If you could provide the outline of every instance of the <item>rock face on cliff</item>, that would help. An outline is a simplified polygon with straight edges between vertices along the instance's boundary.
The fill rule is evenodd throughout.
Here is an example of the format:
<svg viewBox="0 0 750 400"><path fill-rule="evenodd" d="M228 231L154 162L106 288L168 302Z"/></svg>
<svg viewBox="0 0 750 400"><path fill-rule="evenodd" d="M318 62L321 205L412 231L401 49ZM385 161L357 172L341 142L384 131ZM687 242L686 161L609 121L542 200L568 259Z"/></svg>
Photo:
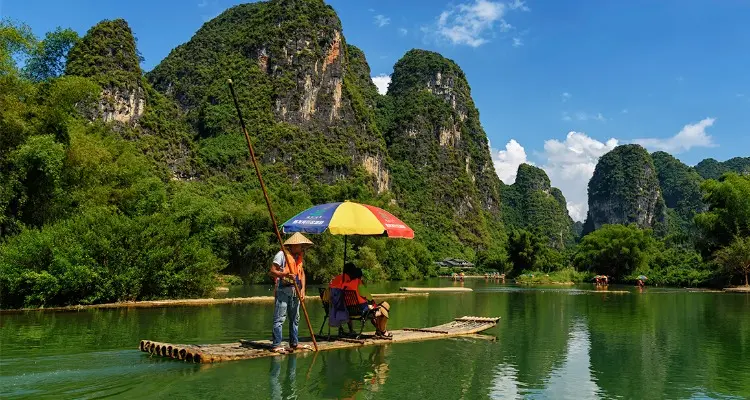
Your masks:
<svg viewBox="0 0 750 400"><path fill-rule="evenodd" d="M319 183L328 184L357 175L359 171L369 176L374 190L385 191L390 186L385 145L381 134L375 125L371 81L362 79L369 71L362 52L346 44L339 19L333 9L321 0L274 0L232 7L204 25L190 41L174 49L147 77L155 88L177 102L190 123L202 139L210 139L207 145L219 148L237 145L238 123L226 81L232 77L251 134L257 139L257 150L264 163L272 165L279 175L312 184ZM218 170L227 169L226 162L209 162L209 166Z"/></svg>
<svg viewBox="0 0 750 400"><path fill-rule="evenodd" d="M750 157L736 157L723 162L720 162L712 158L702 160L702 161L695 166L695 170L705 179L719 179L723 173L730 172L735 172L741 174L750 174Z"/></svg>
<svg viewBox="0 0 750 400"><path fill-rule="evenodd" d="M549 178L542 169L526 164L521 164L518 169L515 183L503 188L503 217L506 225L537 232L548 238L551 246L561 249L573 244L577 235L573 230L574 223L567 210L566 201L563 194L559 189L551 187Z"/></svg>
<svg viewBox="0 0 750 400"><path fill-rule="evenodd" d="M90 119L113 124L114 130L124 138L133 141L160 167L167 166L166 176L175 179L188 179L199 175L199 166L196 160L192 133L173 103L154 90L143 78L135 39L127 22L121 19L102 21L91 28L83 38L70 50L66 66L66 74L89 78L102 88L96 109L88 111Z"/></svg>
<svg viewBox="0 0 750 400"><path fill-rule="evenodd" d="M620 145L600 158L588 186L588 201L589 209L584 228L584 234L600 228L603 224L635 224L641 228L653 228L658 231L663 229L666 217L666 211L654 162L648 152L639 145Z"/></svg>
<svg viewBox="0 0 750 400"><path fill-rule="evenodd" d="M82 39L70 50L66 67L66 74L92 78L103 87L98 107L92 115L107 122L116 121L126 124L133 124L143 115L146 101L145 91L141 83L141 71L134 37L127 23L123 19L105 20L92 27Z"/></svg>
<svg viewBox="0 0 750 400"><path fill-rule="evenodd" d="M469 85L463 72L454 62L436 53L422 50L410 50L395 65L387 97L389 103L383 112L388 114L385 132L390 156L393 160L392 179L398 201L424 215L430 228L456 232L459 241L480 246L487 241L489 220L498 219L500 212L500 182L494 170L486 135L479 122L479 114L472 100Z"/></svg>

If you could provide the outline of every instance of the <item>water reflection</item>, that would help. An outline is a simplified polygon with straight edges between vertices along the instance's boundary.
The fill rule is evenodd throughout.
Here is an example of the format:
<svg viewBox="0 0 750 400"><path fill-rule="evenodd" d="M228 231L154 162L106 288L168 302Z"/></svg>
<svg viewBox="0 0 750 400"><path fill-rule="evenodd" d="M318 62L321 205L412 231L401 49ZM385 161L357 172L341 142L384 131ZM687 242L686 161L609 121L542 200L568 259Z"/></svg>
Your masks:
<svg viewBox="0 0 750 400"><path fill-rule="evenodd" d="M108 396L115 398L280 398L307 399L330 398L412 399L551 398L750 398L750 296L715 293L690 293L673 289L649 288L642 293L634 289L621 293L596 292L591 285L572 288L530 288L466 280L466 287L474 287L474 293L441 294L393 300L392 328L433 326L463 315L501 316L498 326L485 333L498 337L496 343L468 338L407 343L285 356L200 366L150 357L136 350L137 341L144 338L185 343L227 343L242 338L269 338L272 309L271 305L249 304L161 309L103 310L63 313L23 313L0 316L0 398L74 398ZM307 308L316 328L325 314L318 302ZM395 285L438 285L430 282L401 283ZM395 290L385 287L371 289L380 292Z"/></svg>
<svg viewBox="0 0 750 400"><path fill-rule="evenodd" d="M277 356L271 359L269 365L270 398L274 400L306 398L312 396L320 398L354 399L368 393L376 394L384 388L390 372L390 368L387 359L391 346L385 345L352 350L340 350L300 355ZM297 365L300 357L305 360L302 365Z"/></svg>
<svg viewBox="0 0 750 400"><path fill-rule="evenodd" d="M579 321L574 324L570 332L567 352L564 364L552 372L544 389L538 395L543 398L582 399L598 399L599 389L592 376L590 358L591 345L589 333L586 324Z"/></svg>
<svg viewBox="0 0 750 400"><path fill-rule="evenodd" d="M490 397L494 399L515 399L522 398L518 387L523 384L518 382L517 371L512 365L501 363L495 368L495 374L490 391Z"/></svg>
<svg viewBox="0 0 750 400"><path fill-rule="evenodd" d="M271 361L271 366L269 375L271 391L271 399L275 400L288 399L296 399L296 382L297 356L293 354L287 357L279 356L273 357ZM281 376L282 363L286 363L287 365L285 376Z"/></svg>
<svg viewBox="0 0 750 400"><path fill-rule="evenodd" d="M552 369L542 385L529 387L527 383L519 379L518 367L510 363L500 363L495 368L495 373L489 395L493 399L539 398L580 399L593 399L598 398L599 389L592 377L589 353L591 348L589 334L585 323L577 321L573 323L568 337L567 348L562 364Z"/></svg>

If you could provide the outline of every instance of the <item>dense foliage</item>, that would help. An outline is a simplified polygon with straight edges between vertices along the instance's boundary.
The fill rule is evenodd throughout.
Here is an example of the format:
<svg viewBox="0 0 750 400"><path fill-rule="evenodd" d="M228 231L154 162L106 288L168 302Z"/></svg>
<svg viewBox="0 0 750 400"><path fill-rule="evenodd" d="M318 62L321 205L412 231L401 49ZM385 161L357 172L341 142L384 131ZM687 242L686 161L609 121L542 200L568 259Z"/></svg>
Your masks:
<svg viewBox="0 0 750 400"><path fill-rule="evenodd" d="M576 235L573 230L573 222L568 213L565 199L560 189L550 187L550 181L543 169L526 164L521 164L518 168L515 183L504 187L502 193L503 211L503 218L507 226L538 231L547 240L545 244L560 250L573 246Z"/></svg>
<svg viewBox="0 0 750 400"><path fill-rule="evenodd" d="M44 40L38 42L38 44L33 48L24 68L24 74L30 79L38 82L54 78L60 77L65 71L67 57L70 50L79 40L78 34L71 29L63 29L59 27L54 31L46 34Z"/></svg>
<svg viewBox="0 0 750 400"><path fill-rule="evenodd" d="M666 206L676 210L681 215L686 218L690 218L696 213L702 210L700 185L702 181L701 177L697 172L681 162L673 156L664 152L656 152L651 155L658 174L659 183Z"/></svg>
<svg viewBox="0 0 750 400"><path fill-rule="evenodd" d="M480 124L478 112L471 98L470 88L462 71L454 62L436 53L422 50L410 50L396 63L386 99L378 104L378 122L383 128L391 161L392 190L398 202L415 213L429 231L424 233L427 246L437 257L458 257L472 259L477 256L498 266L503 258L505 235L500 215L500 182L493 169L486 135Z"/></svg>
<svg viewBox="0 0 750 400"><path fill-rule="evenodd" d="M45 306L172 297L190 297L208 295L217 284L217 272L238 274L248 281L266 281L268 261L277 249L257 180L248 165L246 151L222 75L207 88L222 99L216 119L204 114L195 119L140 76L134 39L123 20L103 21L73 46L67 59L67 74L58 77L56 68L44 76L19 70L13 58L40 59L46 67L59 67L65 47L37 42L28 29L6 23L2 24L3 87L8 89L0 93L2 138L0 202L0 307ZM307 207L323 202L352 199L391 209L420 233L429 232L414 213L400 207L388 193L377 195L372 176L359 166L352 167L348 147L337 148L317 128L277 122L271 109L260 114L243 110L260 131L251 134L262 143L263 167L279 222ZM414 241L355 238L349 241L348 255L365 268L369 279L410 279L435 274L433 256L420 239ZM352 55L352 65L342 64L349 72L343 85L346 100L357 112L356 126L372 124L365 133L378 132L374 122L376 96L364 55L352 46L344 46L343 56ZM101 122L96 111L102 90L142 93L147 107L135 124ZM318 235L306 261L311 281L325 281L341 270L344 251L342 237ZM344 121L344 130L332 125L329 131L346 147L352 137ZM273 160L291 139L296 157L277 164ZM263 88L262 81L253 89L248 78L242 83L244 95ZM375 146L366 145L355 150L384 151L375 134ZM321 171L346 179L319 180ZM105 63L90 62L110 53L117 54ZM218 102L204 97L202 105L214 106Z"/></svg>
<svg viewBox="0 0 750 400"><path fill-rule="evenodd" d="M705 179L711 179L718 180L724 173L733 172L740 174L746 174L750 173L750 157L736 157L722 162L720 162L712 158L706 159L698 163L695 167L696 172L701 175Z"/></svg>
<svg viewBox="0 0 750 400"><path fill-rule="evenodd" d="M652 229L663 233L666 213L654 162L648 152L639 145L620 145L600 158L588 186L588 197L589 209L584 228L584 234L591 232L606 224L635 224L642 229Z"/></svg>
<svg viewBox="0 0 750 400"><path fill-rule="evenodd" d="M573 263L578 269L594 271L620 279L636 270L643 269L648 265L649 256L653 251L655 243L650 231L640 229L636 226L614 225L604 225L599 229L585 236L580 243L573 258Z"/></svg>
<svg viewBox="0 0 750 400"><path fill-rule="evenodd" d="M750 175L741 176L733 173L725 174L720 181L708 180L703 183L702 188L705 194L704 200L708 207L707 212L697 215L696 222L702 231L700 246L706 252L712 252L731 243L737 237L750 237Z"/></svg>
<svg viewBox="0 0 750 400"><path fill-rule="evenodd" d="M75 43L67 55L66 74L88 77L95 77L100 85L121 87L139 82L141 77L140 58L136 49L135 39L126 21L122 19L104 20L92 27L81 40L68 40ZM61 57L64 52L57 49L57 58ZM68 44L63 40L63 45Z"/></svg>
<svg viewBox="0 0 750 400"><path fill-rule="evenodd" d="M738 274L744 277L744 286L750 285L748 278L750 274L750 236L743 237L738 236L728 245L715 253L716 262L729 274Z"/></svg>

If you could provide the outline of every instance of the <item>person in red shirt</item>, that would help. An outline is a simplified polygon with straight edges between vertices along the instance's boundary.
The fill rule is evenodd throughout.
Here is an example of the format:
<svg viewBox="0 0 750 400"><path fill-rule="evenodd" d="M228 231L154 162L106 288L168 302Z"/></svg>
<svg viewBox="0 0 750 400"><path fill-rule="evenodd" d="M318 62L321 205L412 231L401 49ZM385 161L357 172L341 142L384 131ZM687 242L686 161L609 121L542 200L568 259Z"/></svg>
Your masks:
<svg viewBox="0 0 750 400"><path fill-rule="evenodd" d="M376 334L382 336L392 336L387 330L387 325L390 307L388 303L384 302L378 305L374 301L372 296L362 282L362 271L349 261L345 266L343 273L333 278L329 285L330 288L335 288L345 290L356 291L362 314L368 310L376 309L372 322L376 328ZM350 333L354 332L351 321L347 321Z"/></svg>

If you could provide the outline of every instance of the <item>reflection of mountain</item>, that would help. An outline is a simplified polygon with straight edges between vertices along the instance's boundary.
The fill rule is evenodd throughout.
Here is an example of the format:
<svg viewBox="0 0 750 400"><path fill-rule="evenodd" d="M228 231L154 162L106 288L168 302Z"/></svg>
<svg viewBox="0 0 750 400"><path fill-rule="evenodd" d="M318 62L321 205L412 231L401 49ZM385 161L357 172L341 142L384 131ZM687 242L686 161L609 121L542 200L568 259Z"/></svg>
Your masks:
<svg viewBox="0 0 750 400"><path fill-rule="evenodd" d="M514 366L504 363L498 365L495 369L495 374L490 391L490 398L505 399L527 397L534 397L562 399L583 399L596 398L599 390L592 378L589 353L590 349L590 338L585 324L575 322L569 335L566 357L562 364L552 370L543 387L536 389L528 389L529 382L518 380L518 371Z"/></svg>
<svg viewBox="0 0 750 400"><path fill-rule="evenodd" d="M542 387L552 370L560 366L564 361L565 352L568 345L568 333L572 324L575 296L559 296L555 294L542 292L530 293L511 293L509 303L508 318L504 324L501 320L502 333L499 340L514 343L507 351L509 357L505 360L517 368L518 380L532 387Z"/></svg>
<svg viewBox="0 0 750 400"><path fill-rule="evenodd" d="M582 323L576 323L573 327L569 336L568 349L565 361L561 367L556 369L552 372L545 388L541 394L546 398L575 399L584 399L597 398L598 388L596 383L592 378L589 351L590 353L590 338L586 325Z"/></svg>
<svg viewBox="0 0 750 400"><path fill-rule="evenodd" d="M591 345L591 369L597 383L603 393L629 398L663 398L722 397L731 394L743 398L750 398L750 322L747 313L749 302L739 302L728 296L706 297L693 293L650 294L628 300L628 305L593 303L598 311L587 314Z"/></svg>
<svg viewBox="0 0 750 400"><path fill-rule="evenodd" d="M496 368L495 375L490 388L490 397L494 399L513 399L520 398L519 385L524 385L518 382L517 375L517 370L512 366L504 363L498 365Z"/></svg>

